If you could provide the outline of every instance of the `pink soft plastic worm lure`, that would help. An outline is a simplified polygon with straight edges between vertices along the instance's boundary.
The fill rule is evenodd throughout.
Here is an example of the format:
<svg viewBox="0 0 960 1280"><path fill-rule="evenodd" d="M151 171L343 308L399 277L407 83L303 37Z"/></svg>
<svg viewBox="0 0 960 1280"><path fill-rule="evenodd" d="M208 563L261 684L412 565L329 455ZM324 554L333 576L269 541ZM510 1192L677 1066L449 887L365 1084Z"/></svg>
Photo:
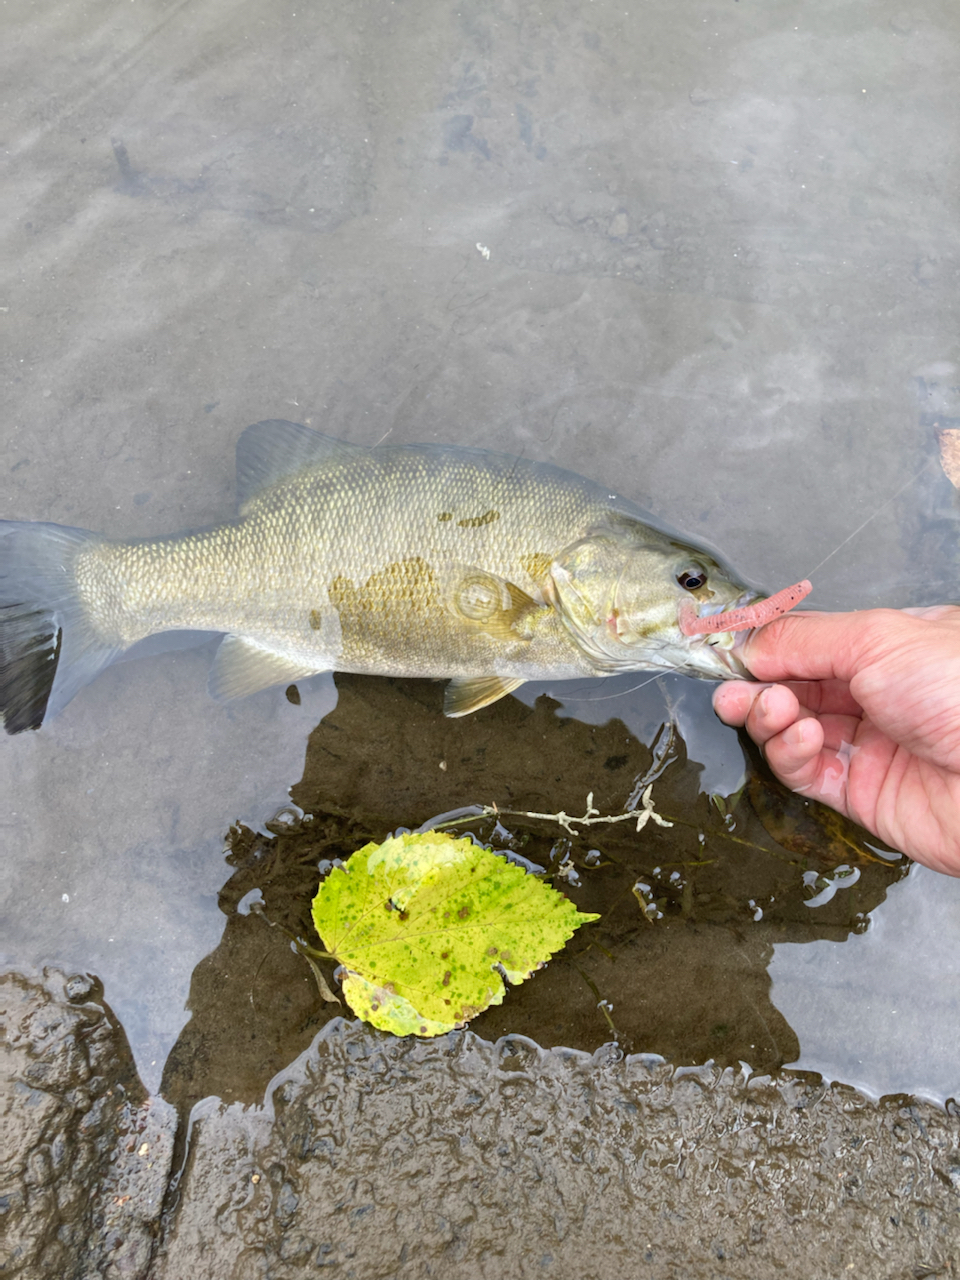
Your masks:
<svg viewBox="0 0 960 1280"><path fill-rule="evenodd" d="M734 632L763 626L793 608L811 592L813 586L809 580L804 580L765 599L744 607L700 618L692 600L684 600L678 610L678 624L682 633L687 636L725 632Z"/></svg>

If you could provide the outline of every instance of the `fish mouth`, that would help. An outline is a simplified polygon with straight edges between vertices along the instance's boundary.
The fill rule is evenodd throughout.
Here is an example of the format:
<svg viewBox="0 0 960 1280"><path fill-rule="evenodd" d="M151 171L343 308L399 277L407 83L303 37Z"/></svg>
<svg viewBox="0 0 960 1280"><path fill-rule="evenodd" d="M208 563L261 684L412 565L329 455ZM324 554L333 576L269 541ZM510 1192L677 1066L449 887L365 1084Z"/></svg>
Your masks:
<svg viewBox="0 0 960 1280"><path fill-rule="evenodd" d="M699 635L729 634L750 631L766 625L790 611L813 591L810 579L804 579L771 595L755 595L751 603L741 606L736 601L731 609L707 609L701 614L689 598L682 599L677 606L677 624L682 634L690 639Z"/></svg>
<svg viewBox="0 0 960 1280"><path fill-rule="evenodd" d="M742 593L734 599L722 604L704 604L697 608L695 614L691 607L693 603L687 596L678 603L678 624L685 610L692 617L698 620L710 618L716 618L725 613L733 613L740 609L757 603L767 598L765 593L746 587ZM714 635L728 635L734 633L728 632L713 632Z"/></svg>
<svg viewBox="0 0 960 1280"><path fill-rule="evenodd" d="M745 664L740 653L753 628L747 630L729 631L718 631L696 637L704 647L709 647L712 657L722 668L717 674L721 680L756 680ZM704 605L698 611L698 618L718 617L725 613L730 613L767 598L764 593L748 588L733 600L721 605Z"/></svg>
<svg viewBox="0 0 960 1280"><path fill-rule="evenodd" d="M750 631L744 631L735 634L732 645L727 647L715 642L710 645L714 655L727 670L721 674L720 679L734 679L754 681L756 678L747 667L743 658L737 651L742 648Z"/></svg>

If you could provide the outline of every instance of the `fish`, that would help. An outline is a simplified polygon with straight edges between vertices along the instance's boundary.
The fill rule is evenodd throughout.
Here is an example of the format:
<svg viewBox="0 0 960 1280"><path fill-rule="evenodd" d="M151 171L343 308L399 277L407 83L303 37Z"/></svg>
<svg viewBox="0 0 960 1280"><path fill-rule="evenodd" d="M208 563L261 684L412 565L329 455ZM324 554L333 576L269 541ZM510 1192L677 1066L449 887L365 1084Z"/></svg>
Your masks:
<svg viewBox="0 0 960 1280"><path fill-rule="evenodd" d="M188 631L223 633L208 682L213 697L225 701L326 671L447 679L443 711L462 717L497 700L528 681L606 677L629 671L679 672L706 679L751 678L737 651L742 632L764 595L733 576L714 554L653 523L645 511L602 485L550 464L479 449L439 445L359 446L332 439L303 424L271 419L246 428L237 444L238 515L224 524L178 535L116 540L87 531L43 522L0 521L0 708L8 734L39 728L114 660L151 635ZM735 612L740 631L720 629L724 612Z"/></svg>

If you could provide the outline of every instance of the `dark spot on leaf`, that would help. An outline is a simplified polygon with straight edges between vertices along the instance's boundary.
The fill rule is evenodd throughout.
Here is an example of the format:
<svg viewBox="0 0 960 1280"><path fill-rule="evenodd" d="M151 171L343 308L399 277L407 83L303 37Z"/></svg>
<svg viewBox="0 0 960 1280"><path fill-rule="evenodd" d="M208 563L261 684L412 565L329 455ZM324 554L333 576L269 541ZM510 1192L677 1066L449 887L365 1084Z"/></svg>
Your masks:
<svg viewBox="0 0 960 1280"><path fill-rule="evenodd" d="M458 911L457 915L459 919L465 919L469 916L470 912L469 906L465 905Z"/></svg>
<svg viewBox="0 0 960 1280"><path fill-rule="evenodd" d="M427 1032L427 1026L422 1023L419 1029L421 1035L425 1035Z"/></svg>
<svg viewBox="0 0 960 1280"><path fill-rule="evenodd" d="M492 946L488 949L487 954L491 956L496 956L498 953L498 947Z"/></svg>
<svg viewBox="0 0 960 1280"><path fill-rule="evenodd" d="M405 910L399 910L399 918L401 922L406 921L409 917L409 912Z"/></svg>
<svg viewBox="0 0 960 1280"><path fill-rule="evenodd" d="M446 987L450 984L452 974L450 970L446 970L442 981L442 985Z"/></svg>
<svg viewBox="0 0 960 1280"><path fill-rule="evenodd" d="M441 954L441 959L446 960L449 956L449 951L446 951Z"/></svg>
<svg viewBox="0 0 960 1280"><path fill-rule="evenodd" d="M372 1001L370 1006L372 1011L377 1011L380 1007L380 1003L377 1001Z"/></svg>

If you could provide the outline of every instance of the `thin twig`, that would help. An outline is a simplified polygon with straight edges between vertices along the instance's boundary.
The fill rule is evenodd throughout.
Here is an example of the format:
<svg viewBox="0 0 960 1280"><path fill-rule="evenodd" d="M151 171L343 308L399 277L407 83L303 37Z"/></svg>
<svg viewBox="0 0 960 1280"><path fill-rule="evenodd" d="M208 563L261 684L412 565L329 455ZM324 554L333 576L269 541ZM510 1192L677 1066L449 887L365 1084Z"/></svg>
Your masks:
<svg viewBox="0 0 960 1280"><path fill-rule="evenodd" d="M602 815L593 803L593 791L587 795L585 813L580 817L569 815L564 811L553 813L514 810L493 805L480 806L475 814L439 824L445 827L475 822L477 818L508 816L556 822L572 836L577 836L574 826L589 826L601 824L610 824L635 819L638 833L651 820L661 827L670 827L675 824L655 811L651 797L652 789L651 783L644 791L641 800L641 807L616 815Z"/></svg>

